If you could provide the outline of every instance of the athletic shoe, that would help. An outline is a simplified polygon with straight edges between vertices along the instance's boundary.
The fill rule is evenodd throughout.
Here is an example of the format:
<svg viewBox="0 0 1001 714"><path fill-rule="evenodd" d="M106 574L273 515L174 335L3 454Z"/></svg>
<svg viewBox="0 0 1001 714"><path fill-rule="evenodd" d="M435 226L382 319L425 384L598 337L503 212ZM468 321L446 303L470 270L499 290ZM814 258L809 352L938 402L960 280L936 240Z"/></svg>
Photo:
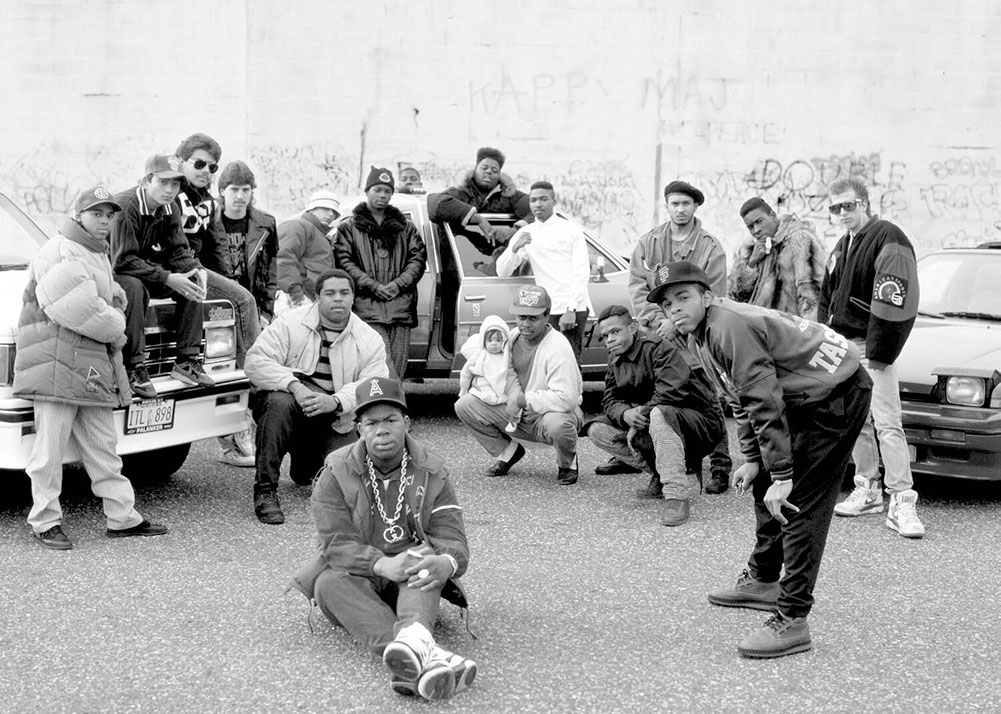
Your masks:
<svg viewBox="0 0 1001 714"><path fill-rule="evenodd" d="M730 474L724 471L714 471L705 487L706 494L721 494L727 491L729 487L729 482Z"/></svg>
<svg viewBox="0 0 1001 714"><path fill-rule="evenodd" d="M420 696L429 701L437 701L448 698L470 686L475 678L477 670L475 662L453 653L437 645L433 645L430 656L420 677L417 688Z"/></svg>
<svg viewBox="0 0 1001 714"><path fill-rule="evenodd" d="M496 477L506 475L514 465L524 457L526 452L522 445L518 443L515 451L510 460L506 461L498 460L486 470L485 475L489 477Z"/></svg>
<svg viewBox="0 0 1001 714"><path fill-rule="evenodd" d="M281 525L285 522L285 517L280 507L279 499L274 491L264 491L255 495L255 514L259 521L265 524Z"/></svg>
<svg viewBox="0 0 1001 714"><path fill-rule="evenodd" d="M881 513L883 509L883 496L880 479L869 480L857 474L854 478L855 488L845 500L835 506L834 511L836 515L848 517Z"/></svg>
<svg viewBox="0 0 1001 714"><path fill-rule="evenodd" d="M910 489L891 495L887 517L886 526L895 531L902 536L908 538L922 538L925 533L925 529L916 512L916 504L918 496L914 490Z"/></svg>
<svg viewBox="0 0 1001 714"><path fill-rule="evenodd" d="M175 362L171 373L171 377L192 386L200 386L211 387L215 386L215 382L208 376L200 362L194 359L180 359Z"/></svg>
<svg viewBox="0 0 1001 714"><path fill-rule="evenodd" d="M392 691L401 696L418 696L417 681L402 678L392 674L390 684Z"/></svg>
<svg viewBox="0 0 1001 714"><path fill-rule="evenodd" d="M562 467L558 467L557 481L558 485L564 486L577 484L578 479L578 471L576 468Z"/></svg>
<svg viewBox="0 0 1001 714"><path fill-rule="evenodd" d="M33 538L38 541L41 545L51 549L62 550L72 549L73 545L69 538L63 532L60 525L56 525L41 533L32 531Z"/></svg>
<svg viewBox="0 0 1001 714"><path fill-rule="evenodd" d="M419 623L413 623L400 629L394 640L387 645L384 651L383 662L393 675L401 680L416 681L422 677L426 664L430 661L434 641L432 635L425 626Z"/></svg>
<svg viewBox="0 0 1001 714"><path fill-rule="evenodd" d="M615 457L611 457L607 463L595 467L594 473L598 475L607 475L628 474L641 473L639 469Z"/></svg>
<svg viewBox="0 0 1001 714"><path fill-rule="evenodd" d="M690 503L688 499L666 499L662 509L660 523L665 526L679 526L687 522L690 512Z"/></svg>
<svg viewBox="0 0 1001 714"><path fill-rule="evenodd" d="M255 456L243 454L238 448L229 448L224 450L219 459L220 462L236 467L243 468L251 468L255 467Z"/></svg>
<svg viewBox="0 0 1001 714"><path fill-rule="evenodd" d="M155 399L158 395L145 365L138 365L127 370L130 389L133 397L140 399Z"/></svg>
<svg viewBox="0 0 1001 714"><path fill-rule="evenodd" d="M752 577L749 570L745 568L740 574L735 585L731 587L715 590L708 595L709 602L715 605L726 607L738 607L761 610L772 611L776 610L780 587L777 581L770 583L759 581Z"/></svg>
<svg viewBox="0 0 1001 714"><path fill-rule="evenodd" d="M139 537L148 537L166 534L168 531L168 527L158 524L152 523L144 519L144 520L135 526L128 528L115 530L110 528L106 530L107 537L112 538Z"/></svg>
<svg viewBox="0 0 1001 714"><path fill-rule="evenodd" d="M256 452L255 440L256 434L256 427L252 426L248 428L232 435L233 440L236 448L240 453L247 456L254 457Z"/></svg>
<svg viewBox="0 0 1001 714"><path fill-rule="evenodd" d="M766 622L764 626L755 631L738 645L737 649L742 656L750 658L773 658L806 651L812 649L812 642L806 617L789 618L776 611Z"/></svg>

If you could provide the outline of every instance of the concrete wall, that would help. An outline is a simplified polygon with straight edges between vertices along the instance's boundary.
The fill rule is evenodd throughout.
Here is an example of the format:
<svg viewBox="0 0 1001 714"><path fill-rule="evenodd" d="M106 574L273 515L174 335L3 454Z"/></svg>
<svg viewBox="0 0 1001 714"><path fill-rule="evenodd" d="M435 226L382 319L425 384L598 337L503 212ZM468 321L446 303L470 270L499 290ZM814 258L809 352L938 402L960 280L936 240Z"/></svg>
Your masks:
<svg viewBox="0 0 1001 714"><path fill-rule="evenodd" d="M905 227L919 252L1001 238L1001 140L994 130L999 123L1001 15L990 0L875 0L846 3L678 1L514 0L490 5L449 0L169 1L81 0L14 0L0 3L0 97L0 188L51 228L83 185L101 180L117 188L136 181L147 154L172 149L185 134L204 130L222 142L225 160L245 158L258 173L258 202L281 216L294 211L317 186L353 193L369 164L418 166L431 190L447 185L485 143L505 150L509 169L523 187L538 177L552 180L564 205L621 251L663 216L661 189L671 178L684 177L704 189L708 199L699 214L731 251L745 233L736 208L754 194L813 220L830 245L838 232L827 217L825 185L838 175L859 174L871 183L878 211Z"/></svg>

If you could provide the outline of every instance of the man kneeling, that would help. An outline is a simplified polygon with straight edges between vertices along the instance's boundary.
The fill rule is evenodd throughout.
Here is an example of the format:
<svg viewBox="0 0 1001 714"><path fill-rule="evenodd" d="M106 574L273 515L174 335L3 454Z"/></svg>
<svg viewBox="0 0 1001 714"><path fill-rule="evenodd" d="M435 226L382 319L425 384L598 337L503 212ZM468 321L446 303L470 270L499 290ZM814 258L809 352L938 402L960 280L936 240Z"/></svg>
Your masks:
<svg viewBox="0 0 1001 714"><path fill-rule="evenodd" d="M599 315L598 328L610 356L602 402L603 414L586 425L583 430L595 445L627 464L651 473L650 484L636 492L640 499L665 499L660 522L666 526L679 526L688 520L691 501L699 490L702 459L720 439L724 424L711 382L692 354L655 333L641 334L627 307L612 304Z"/></svg>
<svg viewBox="0 0 1001 714"><path fill-rule="evenodd" d="M437 646L431 634L441 598L468 567L468 549L462 513L442 458L427 450L408 434L410 422L401 384L389 378L372 378L358 384L356 410L361 440L329 455L312 493L312 509L323 561L311 587L308 565L296 578L298 587L311 594L329 621L343 625L357 640L382 657L392 674L391 687L399 694L418 694L428 700L444 699L471 684L476 672L476 663Z"/></svg>

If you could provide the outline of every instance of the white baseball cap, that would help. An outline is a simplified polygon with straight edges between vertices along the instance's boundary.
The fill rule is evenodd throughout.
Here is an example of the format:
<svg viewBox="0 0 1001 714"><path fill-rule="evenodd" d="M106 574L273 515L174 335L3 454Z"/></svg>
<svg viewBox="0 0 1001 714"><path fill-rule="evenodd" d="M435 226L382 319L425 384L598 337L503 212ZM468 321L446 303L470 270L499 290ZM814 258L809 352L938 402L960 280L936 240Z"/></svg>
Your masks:
<svg viewBox="0 0 1001 714"><path fill-rule="evenodd" d="M306 210L311 210L315 208L328 208L340 215L340 201L333 192L326 190L315 191L310 198L309 203Z"/></svg>

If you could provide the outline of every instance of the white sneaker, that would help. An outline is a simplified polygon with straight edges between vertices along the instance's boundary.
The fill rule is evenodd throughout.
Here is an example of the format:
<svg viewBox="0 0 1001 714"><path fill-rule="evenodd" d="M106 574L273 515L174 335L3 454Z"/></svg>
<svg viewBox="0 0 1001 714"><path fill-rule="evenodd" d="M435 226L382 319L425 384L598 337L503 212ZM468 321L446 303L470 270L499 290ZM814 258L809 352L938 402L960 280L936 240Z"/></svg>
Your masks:
<svg viewBox="0 0 1001 714"><path fill-rule="evenodd" d="M233 440L236 448L241 453L253 457L256 452L255 446L256 428L251 427L242 431L232 435Z"/></svg>
<svg viewBox="0 0 1001 714"><path fill-rule="evenodd" d="M230 448L224 450L219 460L223 463L240 468L251 468L255 467L255 456L243 454L237 448Z"/></svg>
<svg viewBox="0 0 1001 714"><path fill-rule="evenodd" d="M434 643L433 637L426 627L419 623L413 623L400 630L393 642L389 643L384 651L383 660L387 668L398 678L403 680L416 681L421 677L426 665L429 661Z"/></svg>
<svg viewBox="0 0 1001 714"><path fill-rule="evenodd" d="M448 698L470 686L475 678L477 670L475 662L435 645L418 682L417 689L419 695L429 701L437 701Z"/></svg>
<svg viewBox="0 0 1001 714"><path fill-rule="evenodd" d="M891 494L886 522L886 526L906 538L922 538L925 533L925 529L916 512L917 494L912 488L899 493Z"/></svg>
<svg viewBox="0 0 1001 714"><path fill-rule="evenodd" d="M883 494L879 478L870 480L856 474L854 478L855 488L845 500L835 506L834 511L836 515L850 517L868 514L877 514L883 511Z"/></svg>

